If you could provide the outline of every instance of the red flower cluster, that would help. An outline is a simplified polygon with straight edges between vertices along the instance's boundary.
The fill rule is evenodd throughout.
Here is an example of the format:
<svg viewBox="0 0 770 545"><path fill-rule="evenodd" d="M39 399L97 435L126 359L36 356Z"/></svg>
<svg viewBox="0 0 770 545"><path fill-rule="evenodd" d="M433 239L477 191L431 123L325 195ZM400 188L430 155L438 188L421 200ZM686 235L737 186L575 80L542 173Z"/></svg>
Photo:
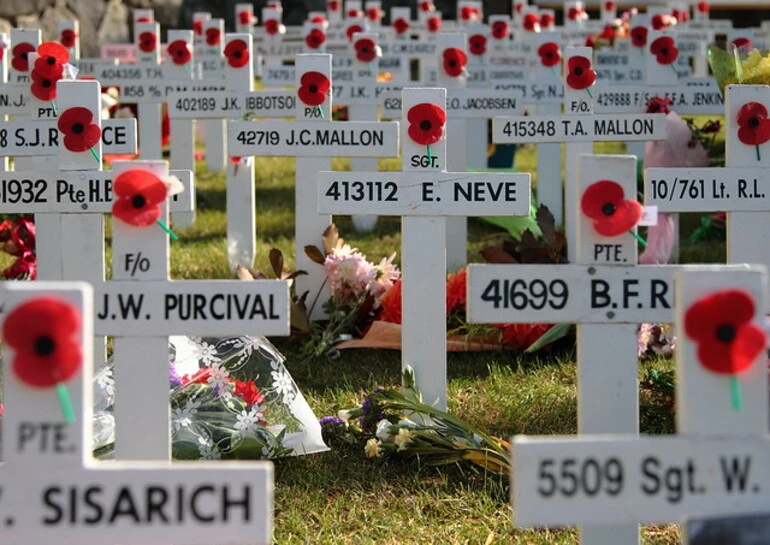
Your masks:
<svg viewBox="0 0 770 545"><path fill-rule="evenodd" d="M228 376L227 381L234 386L233 395L242 399L249 408L261 405L266 402L265 398L258 389L254 381L250 380L244 381L233 379ZM179 377L183 386L190 384L208 384L212 369L211 367L202 368L192 376L186 375Z"/></svg>
<svg viewBox="0 0 770 545"><path fill-rule="evenodd" d="M167 187L155 174L150 171L137 168L125 171L116 177L113 184L113 191L116 197L112 207L113 216L129 225L140 227L145 227L153 224L161 217L161 210L160 205L166 200L168 191Z"/></svg>
<svg viewBox="0 0 770 545"><path fill-rule="evenodd" d="M233 68L241 68L245 66L249 63L250 57L247 42L241 39L236 39L229 42L223 52L227 60L228 65Z"/></svg>
<svg viewBox="0 0 770 545"><path fill-rule="evenodd" d="M311 49L317 49L325 43L326 39L326 35L324 31L320 29L316 28L310 31L305 38L305 42L307 46Z"/></svg>
<svg viewBox="0 0 770 545"><path fill-rule="evenodd" d="M540 57L542 65L546 67L551 67L556 66L560 63L562 58L560 49L557 43L553 42L542 43L537 52Z"/></svg>
<svg viewBox="0 0 770 545"><path fill-rule="evenodd" d="M448 315L457 309L464 312L467 299L467 269L463 268L456 273L449 273L446 289L446 314Z"/></svg>
<svg viewBox="0 0 770 545"><path fill-rule="evenodd" d="M723 290L707 296L697 301L686 310L684 328L687 336L698 344L697 357L701 364L711 372L722 374L737 374L749 369L759 354L766 348L766 335L762 329L751 323L755 313L755 304L749 294L738 290Z"/></svg>
<svg viewBox="0 0 770 545"><path fill-rule="evenodd" d="M42 101L50 101L55 99L57 95L57 89L56 84L63 77L64 71L64 66L69 60L70 56L68 50L60 44L55 42L45 42L37 49L38 56L31 74L32 83L31 88L31 93L37 98Z"/></svg>
<svg viewBox="0 0 770 545"><path fill-rule="evenodd" d="M379 316L380 320L387 322L399 324L402 323L402 280L399 278L380 300L382 310Z"/></svg>
<svg viewBox="0 0 770 545"><path fill-rule="evenodd" d="M462 74L468 61L467 55L460 48L447 48L443 53L443 66L445 73L451 77L457 77Z"/></svg>
<svg viewBox="0 0 770 545"><path fill-rule="evenodd" d="M5 220L0 223L0 241L3 251L17 258L14 263L1 272L4 279L18 279L27 278L34 281L37 277L35 246L35 226L31 215L12 220Z"/></svg>
<svg viewBox="0 0 770 545"><path fill-rule="evenodd" d="M476 34L471 36L468 40L468 46L469 52L473 55L477 56L481 56L486 53L487 39L485 35L481 34Z"/></svg>
<svg viewBox="0 0 770 545"><path fill-rule="evenodd" d="M499 20L494 22L491 26L491 34L495 39L500 40L507 39L510 33L509 27L506 21Z"/></svg>
<svg viewBox="0 0 770 545"><path fill-rule="evenodd" d="M568 71L566 81L569 87L576 90L583 90L593 85L596 80L596 73L591 67L591 62L588 58L580 56L572 56L567 63Z"/></svg>
<svg viewBox="0 0 770 545"><path fill-rule="evenodd" d="M82 351L77 336L80 326L80 318L76 310L70 303L51 297L41 297L24 302L9 313L4 322L2 334L5 341L15 351L11 365L14 373L26 385L38 388L48 388L67 381L77 373L82 363Z"/></svg>
<svg viewBox="0 0 770 545"><path fill-rule="evenodd" d="M739 125L738 136L739 140L744 144L758 146L770 141L770 119L768 119L768 110L763 104L756 102L750 102L743 105L738 112L737 123Z"/></svg>
<svg viewBox="0 0 770 545"><path fill-rule="evenodd" d="M581 199L581 210L585 215L593 220L594 229L601 235L608 237L614 237L624 234L634 227L641 219L643 210L641 204L635 200L625 200L623 189L618 183L608 180L603 180L594 183L587 187Z"/></svg>
<svg viewBox="0 0 770 545"><path fill-rule="evenodd" d="M441 140L444 133L444 126L447 119L445 111L437 105L429 103L423 103L412 106L407 113L407 119L410 124L407 133L412 140L419 145L429 146Z"/></svg>
<svg viewBox="0 0 770 545"><path fill-rule="evenodd" d="M192 57L192 55L189 44L183 40L175 40L168 45L167 50L169 56L173 63L180 66L189 63Z"/></svg>
<svg viewBox="0 0 770 545"><path fill-rule="evenodd" d="M525 350L528 348L541 337L551 328L553 324L517 323L513 324L497 324L494 326L502 329L501 337L501 341L503 345L509 348L519 350Z"/></svg>
<svg viewBox="0 0 770 545"><path fill-rule="evenodd" d="M646 109L646 113L660 113L667 114L671 112L669 107L674 103L669 99L655 96L650 99Z"/></svg>
<svg viewBox="0 0 770 545"><path fill-rule="evenodd" d="M373 39L367 38L363 38L356 41L354 45L357 59L361 62L368 63L374 61L377 56L377 47Z"/></svg>
<svg viewBox="0 0 770 545"><path fill-rule="evenodd" d="M311 71L302 75L300 82L300 87L297 92L298 97L303 104L310 106L319 106L325 102L331 86L329 79L322 73L315 71Z"/></svg>
<svg viewBox="0 0 770 545"><path fill-rule="evenodd" d="M658 63L664 65L672 64L678 58L678 50L672 37L666 36L661 36L652 42L650 46L650 52L655 55Z"/></svg>

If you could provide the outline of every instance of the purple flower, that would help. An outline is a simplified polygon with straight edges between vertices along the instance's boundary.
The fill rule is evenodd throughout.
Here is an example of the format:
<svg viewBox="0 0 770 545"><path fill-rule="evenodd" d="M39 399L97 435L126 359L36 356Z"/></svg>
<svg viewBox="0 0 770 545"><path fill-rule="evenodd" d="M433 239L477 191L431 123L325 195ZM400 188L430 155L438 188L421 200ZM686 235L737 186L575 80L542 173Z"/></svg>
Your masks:
<svg viewBox="0 0 770 545"><path fill-rule="evenodd" d="M170 385L178 387L184 385L181 379L178 375L173 364L174 363L169 363L169 375Z"/></svg>
<svg viewBox="0 0 770 545"><path fill-rule="evenodd" d="M337 425L345 425L345 421L339 417L333 416L325 416L318 421L322 427L331 427Z"/></svg>

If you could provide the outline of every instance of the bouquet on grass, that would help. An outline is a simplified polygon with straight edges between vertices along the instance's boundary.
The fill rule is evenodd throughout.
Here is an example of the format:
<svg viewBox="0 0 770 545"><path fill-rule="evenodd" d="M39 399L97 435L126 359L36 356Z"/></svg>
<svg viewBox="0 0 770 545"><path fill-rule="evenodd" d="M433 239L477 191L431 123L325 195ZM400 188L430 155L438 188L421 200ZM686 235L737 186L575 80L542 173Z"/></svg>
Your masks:
<svg viewBox="0 0 770 545"><path fill-rule="evenodd" d="M452 415L422 402L421 395L415 384L414 370L407 368L403 374L403 388L376 388L355 408L340 411L337 416L329 416L321 419L324 435L331 442L338 440L360 444L368 458L384 458L395 456L415 458L428 465L445 465L462 462L467 462L494 473L511 474L510 444L502 439L488 435L482 431Z"/></svg>

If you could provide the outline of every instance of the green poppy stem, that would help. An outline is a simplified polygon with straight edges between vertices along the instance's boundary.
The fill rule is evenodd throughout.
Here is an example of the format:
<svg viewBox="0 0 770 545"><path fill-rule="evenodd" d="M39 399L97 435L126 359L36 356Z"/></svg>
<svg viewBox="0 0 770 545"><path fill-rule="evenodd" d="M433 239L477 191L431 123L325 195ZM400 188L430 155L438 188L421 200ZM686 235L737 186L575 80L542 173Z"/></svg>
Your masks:
<svg viewBox="0 0 770 545"><path fill-rule="evenodd" d="M758 161L761 161L761 159L759 145L757 145L759 144L755 145L757 158Z"/></svg>
<svg viewBox="0 0 770 545"><path fill-rule="evenodd" d="M55 389L56 393L62 412L64 418L67 423L71 424L75 422L75 414L67 388L65 384L60 382L56 384Z"/></svg>
<svg viewBox="0 0 770 545"><path fill-rule="evenodd" d="M431 160L432 162L432 156L430 144L426 146L427 152L427 156L430 162Z"/></svg>
<svg viewBox="0 0 770 545"><path fill-rule="evenodd" d="M93 147L89 149L89 150L94 158L96 160L97 164L101 164L101 159L95 149Z"/></svg>
<svg viewBox="0 0 770 545"><path fill-rule="evenodd" d="M51 104L52 108L55 116L58 117L58 109L55 101L53 100L52 99Z"/></svg>
<svg viewBox="0 0 770 545"><path fill-rule="evenodd" d="M186 73L190 74L190 69L189 64L184 64L183 67Z"/></svg>
<svg viewBox="0 0 770 545"><path fill-rule="evenodd" d="M740 384L737 376L733 375L730 380L731 393L732 405L734 411L739 412L742 410L742 402Z"/></svg>
<svg viewBox="0 0 770 545"><path fill-rule="evenodd" d="M318 107L317 105L317 110L318 110L322 119L325 119L325 116L323 110L320 105Z"/></svg>
<svg viewBox="0 0 770 545"><path fill-rule="evenodd" d="M629 232L643 247L647 247L647 242L640 236L635 232L633 230L629 230Z"/></svg>
<svg viewBox="0 0 770 545"><path fill-rule="evenodd" d="M676 76L677 78L679 77L679 73L678 72L675 68L673 64L674 63L670 64L669 65Z"/></svg>
<svg viewBox="0 0 770 545"><path fill-rule="evenodd" d="M176 241L179 240L178 234L177 236L166 223L159 219L155 222L174 240Z"/></svg>
<svg viewBox="0 0 770 545"><path fill-rule="evenodd" d="M590 98L593 99L593 96L591 90L588 88L586 88L586 91Z"/></svg>

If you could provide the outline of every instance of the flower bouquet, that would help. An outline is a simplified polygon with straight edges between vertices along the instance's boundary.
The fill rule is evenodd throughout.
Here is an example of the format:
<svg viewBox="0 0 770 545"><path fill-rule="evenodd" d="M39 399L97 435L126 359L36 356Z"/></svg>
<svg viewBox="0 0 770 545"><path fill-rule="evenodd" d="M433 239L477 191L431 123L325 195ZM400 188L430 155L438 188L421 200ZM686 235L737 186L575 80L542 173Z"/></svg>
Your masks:
<svg viewBox="0 0 770 545"><path fill-rule="evenodd" d="M2 271L2 277L9 280L14 279L24 279L35 280L37 276L35 245L35 225L32 216L25 216L10 220L6 219L0 222L0 249L17 259L13 263Z"/></svg>
<svg viewBox="0 0 770 545"><path fill-rule="evenodd" d="M403 375L404 389L390 388L375 388L356 408L340 411L337 416L328 416L320 420L326 437L360 444L368 458L384 458L392 456L401 456L415 458L428 465L444 465L467 461L492 473L511 474L510 444L502 439L488 435L482 431L452 415L422 402L421 395L415 384L415 377L412 368L407 368Z"/></svg>
<svg viewBox="0 0 770 545"><path fill-rule="evenodd" d="M764 53L757 49L753 48L751 42L743 38L738 38L728 45L728 51L714 45L710 46L707 51L707 58L713 74L723 94L726 86L732 84L742 84L765 85L770 84L770 52Z"/></svg>

